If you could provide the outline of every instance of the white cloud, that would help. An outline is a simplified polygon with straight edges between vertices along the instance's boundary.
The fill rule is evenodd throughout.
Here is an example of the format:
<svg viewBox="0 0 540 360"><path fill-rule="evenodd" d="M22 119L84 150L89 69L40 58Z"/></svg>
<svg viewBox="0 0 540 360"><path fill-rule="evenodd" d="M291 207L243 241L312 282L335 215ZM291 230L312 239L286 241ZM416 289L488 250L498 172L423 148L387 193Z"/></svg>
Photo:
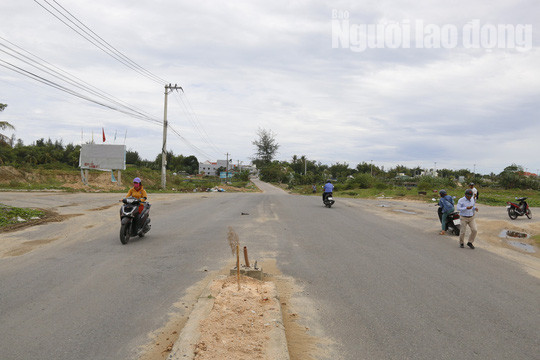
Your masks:
<svg viewBox="0 0 540 360"><path fill-rule="evenodd" d="M415 166L461 168L475 166L481 172L499 172L514 161L528 168L540 168L536 154L540 149L536 139L540 126L536 120L540 90L539 55L537 45L531 51L470 49L371 49L361 52L331 48L331 17L333 9L349 11L351 22L376 23L384 19L391 21L418 20L439 25L454 24L458 29L474 18L486 23L533 24L533 29L538 28L538 2L526 1L517 6L508 0L445 3L441 1L287 2L257 2L123 1L107 2L99 0L89 3L62 4L105 40L151 72L183 87L190 104L188 112L177 96L169 96L169 121L185 138L212 156L223 157L225 152L232 153L235 160L248 161L254 151L252 143L259 127L274 130L281 145L279 159L290 159L293 154L328 163L347 162L353 166L364 160L389 167L399 164ZM163 87L130 70L91 45L34 3L11 3L4 8L0 35L116 97L146 111L159 120L163 117ZM16 135L28 143L42 137L62 137L65 142L79 142L82 127L87 135L104 127L108 133L128 134L126 144L146 158L153 159L161 149L161 128L91 104L32 81L0 67L0 101L9 105L1 117L17 126ZM169 131L168 147L176 153L191 154L194 150ZM515 141L530 146L526 152L512 145ZM207 134L217 150L203 139ZM194 153L203 161L206 155Z"/></svg>

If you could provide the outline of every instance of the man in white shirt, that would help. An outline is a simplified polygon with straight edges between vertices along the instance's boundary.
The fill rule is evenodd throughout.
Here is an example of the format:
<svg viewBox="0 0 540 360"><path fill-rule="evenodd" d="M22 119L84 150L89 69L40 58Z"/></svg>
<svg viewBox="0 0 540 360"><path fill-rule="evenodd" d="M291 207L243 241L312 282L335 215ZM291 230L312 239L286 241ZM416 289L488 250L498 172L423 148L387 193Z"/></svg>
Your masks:
<svg viewBox="0 0 540 360"><path fill-rule="evenodd" d="M475 184L474 183L470 183L469 186L470 188L473 192L473 199L476 201L478 198L478 191L475 187Z"/></svg>
<svg viewBox="0 0 540 360"><path fill-rule="evenodd" d="M472 189L467 189L465 192L465 196L459 199L457 205L457 209L460 213L461 223L461 227L460 236L459 240L461 248L464 248L464 241L467 224L471 230L467 244L467 246L473 249L475 248L473 244L475 238L477 234L477 226L475 220L475 213L479 210L476 206L473 191Z"/></svg>

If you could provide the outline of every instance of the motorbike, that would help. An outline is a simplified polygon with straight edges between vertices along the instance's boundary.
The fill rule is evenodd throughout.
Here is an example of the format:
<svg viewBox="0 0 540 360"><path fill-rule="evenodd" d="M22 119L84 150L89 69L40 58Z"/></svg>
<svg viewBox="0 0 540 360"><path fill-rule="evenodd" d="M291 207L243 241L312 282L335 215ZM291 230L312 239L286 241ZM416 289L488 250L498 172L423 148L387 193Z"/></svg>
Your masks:
<svg viewBox="0 0 540 360"><path fill-rule="evenodd" d="M507 202L507 206L506 206L508 213L509 217L513 220L515 220L518 216L522 216L525 215L530 219L532 218L532 214L528 204L526 201L527 197L523 197L519 198L516 197L515 199L520 202L518 204L511 202Z"/></svg>
<svg viewBox="0 0 540 360"><path fill-rule="evenodd" d="M446 231L452 232L454 235L459 236L460 232L460 217L459 212L456 211L449 214L446 219L445 230ZM440 222L442 223L442 209L440 206L438 209L438 214Z"/></svg>
<svg viewBox="0 0 540 360"><path fill-rule="evenodd" d="M336 202L333 199L333 193L328 193L323 201L323 202L326 207L331 208L331 206Z"/></svg>
<svg viewBox="0 0 540 360"><path fill-rule="evenodd" d="M123 204L120 210L121 227L120 230L120 240L123 245L127 244L130 238L136 236L143 237L151 228L149 215L149 211L151 206L148 202L141 202L141 200L133 197L128 197L121 200Z"/></svg>

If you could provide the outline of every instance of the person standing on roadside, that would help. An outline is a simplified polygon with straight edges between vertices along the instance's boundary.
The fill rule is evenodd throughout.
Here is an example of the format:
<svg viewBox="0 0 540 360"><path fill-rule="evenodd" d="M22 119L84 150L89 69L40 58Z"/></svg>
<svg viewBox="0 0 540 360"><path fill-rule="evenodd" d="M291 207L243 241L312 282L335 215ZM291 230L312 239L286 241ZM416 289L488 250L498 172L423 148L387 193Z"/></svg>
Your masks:
<svg viewBox="0 0 540 360"><path fill-rule="evenodd" d="M469 185L470 188L473 192L473 199L476 201L478 198L478 191L475 187L475 184L471 182Z"/></svg>
<svg viewBox="0 0 540 360"><path fill-rule="evenodd" d="M475 249L473 243L477 234L477 226L475 220L475 214L478 210L475 200L473 196L473 190L468 188L465 192L465 196L459 199L457 205L457 209L460 213L461 225L460 237L459 240L461 248L464 248L464 240L467 226L471 227L470 228L471 232L468 239L467 246L472 249Z"/></svg>
<svg viewBox="0 0 540 360"><path fill-rule="evenodd" d="M442 235L445 235L446 225L446 221L449 214L455 211L454 206L454 202L453 198L449 195L447 193L444 189L439 191L440 197L440 199L438 204L440 208L442 214L441 215L441 219L442 231L438 234Z"/></svg>

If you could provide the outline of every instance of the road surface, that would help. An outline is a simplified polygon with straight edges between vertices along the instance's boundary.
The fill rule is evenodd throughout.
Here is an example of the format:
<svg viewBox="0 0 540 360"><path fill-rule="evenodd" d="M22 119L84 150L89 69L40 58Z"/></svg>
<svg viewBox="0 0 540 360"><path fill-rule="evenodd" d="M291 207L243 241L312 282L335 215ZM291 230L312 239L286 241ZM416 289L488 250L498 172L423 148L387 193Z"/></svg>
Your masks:
<svg viewBox="0 0 540 360"><path fill-rule="evenodd" d="M293 279L296 288L291 301L300 320L308 329L307 333L321 339L319 359L538 359L540 344L540 280L525 271L521 265L483 249L459 249L456 238L438 236L419 227L420 219L397 213L395 220L368 210L369 201L338 198L334 208L324 208L320 198L290 195L266 184L260 184L265 193L214 193L179 195L151 195L152 228L147 237L122 245L119 240L118 194L2 193L2 204L51 208L70 217L62 222L51 223L0 235L0 358L4 360L21 359L137 359L150 334L165 324L173 313L189 313L191 304L185 299L194 285L203 281L209 274L225 269L232 259L226 236L228 226L232 226L250 250L250 259L273 259L283 275Z"/></svg>

